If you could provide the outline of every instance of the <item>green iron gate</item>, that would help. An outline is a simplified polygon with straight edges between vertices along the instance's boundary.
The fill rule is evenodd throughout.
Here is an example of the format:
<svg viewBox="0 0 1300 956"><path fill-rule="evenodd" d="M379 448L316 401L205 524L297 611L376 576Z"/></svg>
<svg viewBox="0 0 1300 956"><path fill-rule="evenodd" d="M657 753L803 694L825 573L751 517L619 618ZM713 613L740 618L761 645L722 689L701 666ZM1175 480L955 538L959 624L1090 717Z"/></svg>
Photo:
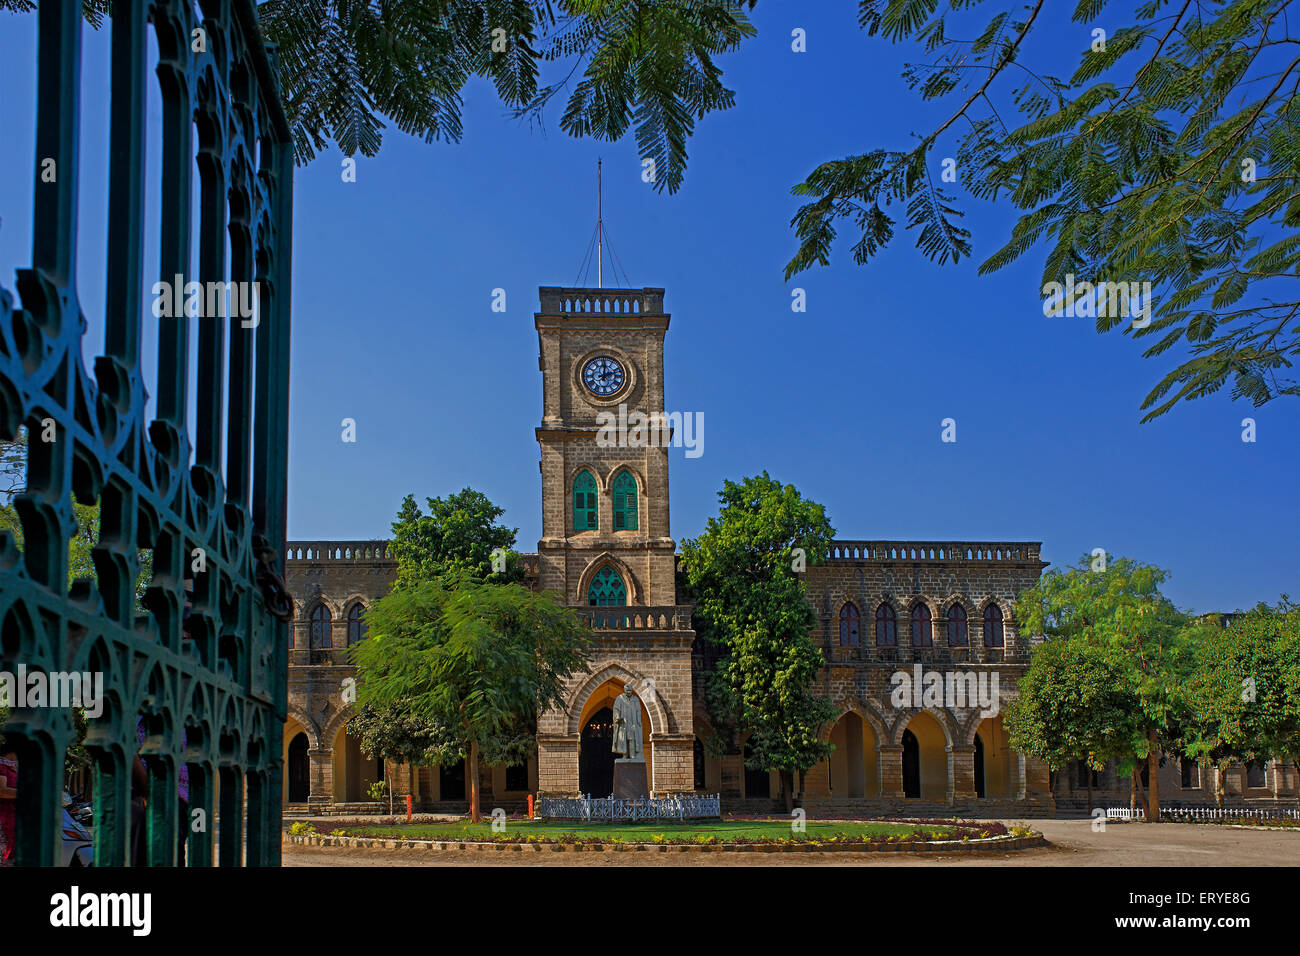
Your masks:
<svg viewBox="0 0 1300 956"><path fill-rule="evenodd" d="M103 674L103 713L88 723L86 747L93 763L96 864L121 865L130 861L133 768L138 751L145 765L144 863L168 866L176 861L178 834L188 831L187 862L211 866L215 849L221 866L278 865L288 616L293 608L278 573L285 532L292 142L279 101L275 69L258 30L254 0L115 0L111 24L111 124L105 346L90 375L82 360L83 319L75 282L78 141L82 13L80 0L41 0L38 13L38 112L32 262L17 274L17 297L0 288L0 437L11 439L26 425L28 440L27 489L14 500L24 542L0 533L0 670ZM12 710L3 733L18 759L17 862L47 866L59 862L64 754L75 733L71 709L31 706ZM143 273L147 35L156 33L163 120L161 155L161 278L250 284L259 307L253 318L155 318ZM75 529L73 499L100 507L100 534L92 553L96 580L68 583L68 539ZM145 319L159 322L155 418L146 422L140 334ZM144 553L152 553L152 578L139 610L134 585ZM183 764L189 773L190 813L178 820L177 775ZM197 380L189 382L189 335L196 335ZM197 423L192 435L187 423L191 387ZM199 276L190 276L192 242L197 244ZM192 218L191 195L196 188L200 213Z"/></svg>

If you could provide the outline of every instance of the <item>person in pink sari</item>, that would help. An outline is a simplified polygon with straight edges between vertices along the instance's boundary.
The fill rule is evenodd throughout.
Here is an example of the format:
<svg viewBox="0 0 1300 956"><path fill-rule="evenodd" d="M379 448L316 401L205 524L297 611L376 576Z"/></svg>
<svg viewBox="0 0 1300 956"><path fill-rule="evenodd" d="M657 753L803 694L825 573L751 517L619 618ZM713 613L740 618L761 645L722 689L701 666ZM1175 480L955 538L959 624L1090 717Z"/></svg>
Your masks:
<svg viewBox="0 0 1300 956"><path fill-rule="evenodd" d="M16 847L16 808L18 769L15 752L0 753L0 866L11 866L15 863Z"/></svg>

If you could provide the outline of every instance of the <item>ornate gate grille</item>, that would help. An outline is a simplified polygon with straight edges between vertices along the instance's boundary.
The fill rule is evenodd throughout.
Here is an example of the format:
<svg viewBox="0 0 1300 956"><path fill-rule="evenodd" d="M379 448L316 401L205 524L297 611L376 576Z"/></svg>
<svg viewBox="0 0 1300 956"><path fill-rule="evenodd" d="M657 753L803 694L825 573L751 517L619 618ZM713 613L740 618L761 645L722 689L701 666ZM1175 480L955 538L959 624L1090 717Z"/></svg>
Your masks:
<svg viewBox="0 0 1300 956"><path fill-rule="evenodd" d="M99 866L130 861L133 765L138 750L146 766L143 863L167 866L177 859L177 833L186 833L189 865L212 865L216 834L220 866L278 864L287 634L278 563L285 527L292 145L271 60L259 33L253 0L116 0L112 16L111 115L105 354L95 359L93 379L82 362L82 318L75 281L81 31L81 0L41 0L39 11L37 156L31 267L17 271L18 299L0 288L0 436L11 440L25 424L28 436L27 487L13 502L21 522L23 546L0 532L0 670L103 673L103 715L88 722L86 746L93 765L95 855ZM156 32L163 113L161 172L161 278L254 284L258 309L254 318L159 318L155 420L146 422L140 327L152 310L143 273L147 33ZM63 755L75 732L69 708L15 708L2 732L19 759L17 852L19 864L55 864L60 858ZM100 534L92 555L97 580L68 583L68 539L75 529L72 500L100 505ZM196 428L189 432L189 335L197 336ZM151 552L153 573L140 612L133 594L142 556ZM189 774L189 819L178 820L177 779L182 764ZM197 243L199 276L190 276L191 243ZM191 222L191 190L198 188L200 214ZM40 176L46 160L54 160L54 182ZM143 719L145 743L137 744L137 716Z"/></svg>

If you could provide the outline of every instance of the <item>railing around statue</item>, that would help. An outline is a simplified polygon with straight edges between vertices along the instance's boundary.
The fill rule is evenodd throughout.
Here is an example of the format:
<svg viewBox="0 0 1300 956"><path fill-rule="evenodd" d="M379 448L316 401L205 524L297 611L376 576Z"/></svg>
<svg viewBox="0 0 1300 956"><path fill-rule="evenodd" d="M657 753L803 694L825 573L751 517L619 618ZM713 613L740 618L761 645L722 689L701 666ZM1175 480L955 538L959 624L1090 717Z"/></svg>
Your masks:
<svg viewBox="0 0 1300 956"><path fill-rule="evenodd" d="M85 748L93 766L95 864L127 865L140 844L143 865L174 865L182 837L189 866L212 866L216 832L220 866L278 864L280 857L282 730L286 714L287 623L294 606L282 583L287 465L292 137L279 101L277 73L260 36L254 0L116 0L112 5L108 156L79 156L83 6L80 0L40 0L39 11L32 262L16 275L20 303L0 288L0 439L27 435L25 489L14 498L22 539L0 532L0 670L86 675L102 680L102 693L87 703ZM17 860L20 865L54 865L61 859L64 753L78 738L71 706L19 706L9 713L4 747L17 753ZM107 252L103 347L89 375L82 358L84 318L77 288L77 184L107 182ZM77 526L73 500L98 506L92 577L70 581L69 538ZM157 362L148 407L141 342L144 315L157 316ZM146 162L151 82L161 97L160 161ZM162 182L156 221L145 222L146 172ZM160 245L160 284L144 274L145 243ZM153 564L141 607L134 593L144 558ZM137 755L146 771L144 790L132 791ZM156 33L158 62L150 62L149 29ZM186 768L188 805L178 778ZM104 173L85 179L82 165Z"/></svg>
<svg viewBox="0 0 1300 956"><path fill-rule="evenodd" d="M542 796L537 801L535 811L538 818L548 819L596 821L627 821L661 819L688 820L720 817L720 795L679 794L660 798L622 799L611 796L607 798Z"/></svg>

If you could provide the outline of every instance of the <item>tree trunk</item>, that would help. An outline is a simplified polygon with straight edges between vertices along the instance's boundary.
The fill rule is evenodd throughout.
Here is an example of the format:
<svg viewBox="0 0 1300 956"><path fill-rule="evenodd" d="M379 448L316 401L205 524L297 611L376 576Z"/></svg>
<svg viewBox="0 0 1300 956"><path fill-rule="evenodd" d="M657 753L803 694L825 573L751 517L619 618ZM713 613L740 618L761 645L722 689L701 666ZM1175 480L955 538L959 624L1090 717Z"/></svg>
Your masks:
<svg viewBox="0 0 1300 956"><path fill-rule="evenodd" d="M1132 774L1133 797L1132 795L1130 810L1136 809L1137 801L1140 798L1144 814L1149 818L1150 810L1147 793L1141 782L1140 773L1140 761L1135 763Z"/></svg>
<svg viewBox="0 0 1300 956"><path fill-rule="evenodd" d="M1156 731L1151 728L1148 733L1149 750L1148 755L1149 786L1146 822L1153 823L1159 821L1159 788L1158 784L1159 752Z"/></svg>
<svg viewBox="0 0 1300 956"><path fill-rule="evenodd" d="M1225 768L1216 763L1215 767L1216 771L1215 785L1214 789L1216 804L1220 810L1224 807L1226 796L1226 785Z"/></svg>
<svg viewBox="0 0 1300 956"><path fill-rule="evenodd" d="M783 770L779 772L784 794L787 814L793 812L794 806L793 772L788 770Z"/></svg>
<svg viewBox="0 0 1300 956"><path fill-rule="evenodd" d="M469 789L470 817L472 824L481 822L478 765L478 747L477 742L471 741L470 745L467 771L469 776Z"/></svg>

